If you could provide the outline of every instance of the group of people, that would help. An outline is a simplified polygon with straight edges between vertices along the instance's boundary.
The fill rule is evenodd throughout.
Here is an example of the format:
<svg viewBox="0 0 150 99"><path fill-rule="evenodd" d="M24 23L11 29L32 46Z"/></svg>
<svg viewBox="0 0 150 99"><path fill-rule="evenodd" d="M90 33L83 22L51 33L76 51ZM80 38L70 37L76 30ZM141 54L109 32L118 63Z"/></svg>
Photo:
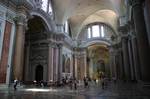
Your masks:
<svg viewBox="0 0 150 99"><path fill-rule="evenodd" d="M100 83L103 90L106 85L106 79L104 73L102 73L104 72L100 73L99 77L97 78L98 79L94 78L91 80L90 76L89 78L88 76L83 78L84 84L84 88L89 88L89 82L90 82L93 80L95 84L99 83L99 85Z"/></svg>
<svg viewBox="0 0 150 99"><path fill-rule="evenodd" d="M73 89L73 87L76 91L77 87L77 84L78 82L76 78L74 78L70 77L69 80L66 76L65 79L63 76L62 80L62 84L63 86L67 85L71 88L69 89Z"/></svg>
<svg viewBox="0 0 150 99"><path fill-rule="evenodd" d="M76 91L77 87L77 84L80 82L75 78L71 77L67 78L69 77L63 77L60 82L59 84L62 86L66 86L66 85L70 87L70 89L75 89ZM88 77L85 77L83 78L84 88L89 88L89 83L91 80L91 78L87 76ZM102 89L104 89L105 83L105 76L103 72L99 77L99 79L101 83ZM17 90L17 86L19 83L19 82L16 78L14 81L14 86L13 84L14 90ZM43 81L41 81L40 84L42 87L45 85ZM93 79L93 80L95 83L96 84L97 83L97 79ZM34 81L35 84L38 82Z"/></svg>

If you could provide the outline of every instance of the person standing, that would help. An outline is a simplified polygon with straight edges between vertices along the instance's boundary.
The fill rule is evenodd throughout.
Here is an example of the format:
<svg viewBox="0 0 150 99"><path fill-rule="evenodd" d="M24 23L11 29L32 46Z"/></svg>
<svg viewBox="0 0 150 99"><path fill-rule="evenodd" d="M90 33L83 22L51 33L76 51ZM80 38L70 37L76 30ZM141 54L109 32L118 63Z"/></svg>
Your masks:
<svg viewBox="0 0 150 99"><path fill-rule="evenodd" d="M18 80L16 78L14 81L14 90L18 90L17 89Z"/></svg>

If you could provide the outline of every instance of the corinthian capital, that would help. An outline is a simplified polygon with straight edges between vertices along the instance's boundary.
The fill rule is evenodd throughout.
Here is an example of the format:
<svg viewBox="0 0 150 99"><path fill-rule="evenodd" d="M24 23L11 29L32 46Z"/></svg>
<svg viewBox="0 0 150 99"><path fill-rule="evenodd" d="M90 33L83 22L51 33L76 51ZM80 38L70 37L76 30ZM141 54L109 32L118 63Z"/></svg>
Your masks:
<svg viewBox="0 0 150 99"><path fill-rule="evenodd" d="M18 14L15 18L14 16L14 19L13 19L16 24L25 25L27 23L27 19L25 15Z"/></svg>

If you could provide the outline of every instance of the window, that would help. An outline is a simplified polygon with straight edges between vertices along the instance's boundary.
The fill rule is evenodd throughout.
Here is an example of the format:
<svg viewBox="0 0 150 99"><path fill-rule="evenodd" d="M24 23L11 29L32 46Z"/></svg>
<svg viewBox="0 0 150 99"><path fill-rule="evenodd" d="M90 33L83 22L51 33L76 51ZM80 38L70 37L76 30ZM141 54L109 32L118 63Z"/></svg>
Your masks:
<svg viewBox="0 0 150 99"><path fill-rule="evenodd" d="M96 25L92 26L92 31L93 37L100 37L99 25Z"/></svg>
<svg viewBox="0 0 150 99"><path fill-rule="evenodd" d="M85 33L84 36L84 38L85 36L87 40L92 38L93 39L104 39L111 40L111 35L116 35L114 30L109 26L107 24L99 23L100 24L97 23L95 24L90 24L86 26L83 33Z"/></svg>
<svg viewBox="0 0 150 99"><path fill-rule="evenodd" d="M68 21L66 21L65 24L64 29L65 33L68 33Z"/></svg>
<svg viewBox="0 0 150 99"><path fill-rule="evenodd" d="M104 26L101 26L101 37L104 37Z"/></svg>
<svg viewBox="0 0 150 99"><path fill-rule="evenodd" d="M51 2L49 2L48 11L49 14L52 14L52 7Z"/></svg>
<svg viewBox="0 0 150 99"><path fill-rule="evenodd" d="M92 37L91 32L91 28L88 28L88 38L91 38Z"/></svg>
<svg viewBox="0 0 150 99"><path fill-rule="evenodd" d="M48 0L42 0L42 9L46 12L47 12Z"/></svg>
<svg viewBox="0 0 150 99"><path fill-rule="evenodd" d="M51 15L52 13L52 8L51 1L49 0L42 0L42 8L43 10Z"/></svg>

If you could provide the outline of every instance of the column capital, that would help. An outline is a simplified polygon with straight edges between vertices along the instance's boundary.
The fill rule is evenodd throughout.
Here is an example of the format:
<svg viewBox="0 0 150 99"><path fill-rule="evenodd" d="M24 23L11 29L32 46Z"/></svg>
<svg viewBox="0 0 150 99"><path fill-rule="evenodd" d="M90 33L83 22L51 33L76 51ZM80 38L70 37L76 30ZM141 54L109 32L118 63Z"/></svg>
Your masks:
<svg viewBox="0 0 150 99"><path fill-rule="evenodd" d="M59 43L58 45L57 43L57 47L61 49L63 45L64 44Z"/></svg>
<svg viewBox="0 0 150 99"><path fill-rule="evenodd" d="M54 42L49 42L48 46L54 48L58 47L56 46L58 45Z"/></svg>
<svg viewBox="0 0 150 99"><path fill-rule="evenodd" d="M126 35L121 35L121 40L126 41L129 39L129 34L124 34Z"/></svg>
<svg viewBox="0 0 150 99"><path fill-rule="evenodd" d="M146 0L132 0L131 4L133 8L134 7L138 5L139 6L143 5L141 4Z"/></svg>
<svg viewBox="0 0 150 99"><path fill-rule="evenodd" d="M20 25L24 25L24 23L27 23L27 19L25 15L18 14L16 17L14 17L15 24L16 23Z"/></svg>

